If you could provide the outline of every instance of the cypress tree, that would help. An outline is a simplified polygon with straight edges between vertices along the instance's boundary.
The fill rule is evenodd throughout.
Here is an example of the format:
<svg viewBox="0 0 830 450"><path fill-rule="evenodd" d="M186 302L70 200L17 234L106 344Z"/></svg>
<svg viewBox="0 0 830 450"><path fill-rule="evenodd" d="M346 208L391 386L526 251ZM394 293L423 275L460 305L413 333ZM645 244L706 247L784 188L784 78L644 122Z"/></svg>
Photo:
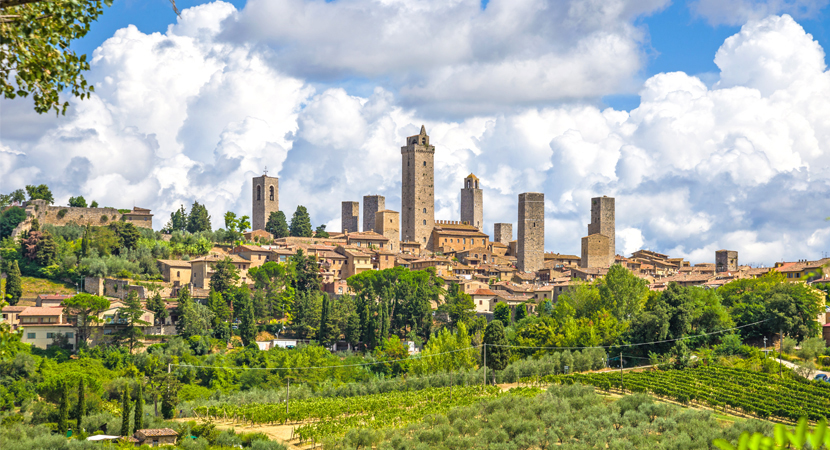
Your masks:
<svg viewBox="0 0 830 450"><path fill-rule="evenodd" d="M84 231L83 238L82 236L81 255L83 257L87 257L89 253L89 226L87 226Z"/></svg>
<svg viewBox="0 0 830 450"><path fill-rule="evenodd" d="M15 259L14 261L9 262L8 267L6 285L6 296L10 305L13 306L17 304L23 292L22 287L21 275L18 263Z"/></svg>
<svg viewBox="0 0 830 450"><path fill-rule="evenodd" d="M130 436L130 418L131 404L127 385L125 386L122 393L122 412L121 410L122 419L120 433L122 437Z"/></svg>
<svg viewBox="0 0 830 450"><path fill-rule="evenodd" d="M310 217L305 206L299 205L292 218L289 231L291 236L302 237L312 237L312 226L310 221Z"/></svg>
<svg viewBox="0 0 830 450"><path fill-rule="evenodd" d="M321 314L321 318L318 330L317 339L320 345L325 345L327 339L328 315L328 309L329 299L328 295L324 295L323 300Z"/></svg>
<svg viewBox="0 0 830 450"><path fill-rule="evenodd" d="M139 381L135 391L136 401L135 401L134 424L134 430L143 429L143 416L144 402L143 387L141 382Z"/></svg>
<svg viewBox="0 0 830 450"><path fill-rule="evenodd" d="M61 383L61 398L59 408L59 415L57 427L58 431L63 434L67 433L68 427L69 406L68 403L68 387L65 381Z"/></svg>
<svg viewBox="0 0 830 450"><path fill-rule="evenodd" d="M78 389L78 400L77 407L75 411L75 416L77 425L76 426L77 431L80 432L82 431L82 421L86 410L85 401L85 381L82 377L79 382Z"/></svg>

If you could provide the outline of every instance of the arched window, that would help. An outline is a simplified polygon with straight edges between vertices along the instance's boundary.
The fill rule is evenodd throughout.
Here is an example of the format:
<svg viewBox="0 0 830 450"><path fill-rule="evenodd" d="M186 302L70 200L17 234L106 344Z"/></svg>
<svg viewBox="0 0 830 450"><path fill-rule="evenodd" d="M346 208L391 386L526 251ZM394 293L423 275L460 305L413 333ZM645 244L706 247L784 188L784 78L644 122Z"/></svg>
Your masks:
<svg viewBox="0 0 830 450"><path fill-rule="evenodd" d="M270 186L270 201L274 201L275 199L275 191L273 186Z"/></svg>
<svg viewBox="0 0 830 450"><path fill-rule="evenodd" d="M423 166L426 166L427 164L425 160L423 163Z"/></svg>
<svg viewBox="0 0 830 450"><path fill-rule="evenodd" d="M422 138L422 144L425 145L426 145L426 138Z"/></svg>
<svg viewBox="0 0 830 450"><path fill-rule="evenodd" d="M427 213L427 209L425 208L423 208L423 213Z"/></svg>
<svg viewBox="0 0 830 450"><path fill-rule="evenodd" d="M180 274L180 270L179 272L178 270L176 276L178 277L182 276Z"/></svg>
<svg viewBox="0 0 830 450"><path fill-rule="evenodd" d="M426 225L426 220L423 220L423 225Z"/></svg>
<svg viewBox="0 0 830 450"><path fill-rule="evenodd" d="M261 200L261 186L257 185L256 190L256 200L259 201Z"/></svg>

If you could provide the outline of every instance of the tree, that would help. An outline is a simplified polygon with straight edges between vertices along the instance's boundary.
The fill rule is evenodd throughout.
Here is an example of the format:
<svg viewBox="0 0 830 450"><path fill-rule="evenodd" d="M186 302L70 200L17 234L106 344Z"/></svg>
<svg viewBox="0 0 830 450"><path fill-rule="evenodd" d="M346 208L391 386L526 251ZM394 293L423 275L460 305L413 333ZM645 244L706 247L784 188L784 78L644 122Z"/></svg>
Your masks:
<svg viewBox="0 0 830 450"><path fill-rule="evenodd" d="M99 206L98 202L93 200L90 204L89 208L98 208Z"/></svg>
<svg viewBox="0 0 830 450"><path fill-rule="evenodd" d="M69 206L72 207L76 207L85 208L87 207L87 203L83 196L80 196L76 197L70 197L69 202Z"/></svg>
<svg viewBox="0 0 830 450"><path fill-rule="evenodd" d="M57 426L58 432L64 434L67 432L68 428L69 405L68 394L68 386L66 381L61 381L61 397L59 407L59 414Z"/></svg>
<svg viewBox="0 0 830 450"><path fill-rule="evenodd" d="M289 230L285 215L282 211L270 212L270 214L266 226L266 231L267 231L273 234L274 238L283 238L289 236Z"/></svg>
<svg viewBox="0 0 830 450"><path fill-rule="evenodd" d="M227 211L224 216L225 229L227 230L228 234L228 240L233 241L237 240L239 236L238 235L237 229L239 226L239 220L234 212Z"/></svg>
<svg viewBox="0 0 830 450"><path fill-rule="evenodd" d="M648 292L648 284L645 280L638 277L621 265L615 264L609 270L606 276L601 279L598 286L600 297L610 306L610 310L618 320L629 320L638 314L642 309Z"/></svg>
<svg viewBox="0 0 830 450"><path fill-rule="evenodd" d="M502 370L507 366L510 356L510 349L507 347L508 343L505 334L504 326L500 320L492 320L485 329L484 340L485 345L483 350L487 367L492 370Z"/></svg>
<svg viewBox="0 0 830 450"><path fill-rule="evenodd" d="M448 289L446 302L438 308L438 312L446 315L449 321L448 325L454 330L460 322L468 326L475 316L475 305L471 296L461 291L458 284L452 283Z"/></svg>
<svg viewBox="0 0 830 450"><path fill-rule="evenodd" d="M290 226L290 236L299 237L312 237L312 227L307 209L303 206L299 204L292 218Z"/></svg>
<svg viewBox="0 0 830 450"><path fill-rule="evenodd" d="M91 327L100 322L98 314L110 306L110 301L103 297L93 295L86 293L80 293L68 299L64 300L64 314L68 317L74 317L78 333L78 346L85 346L90 335Z"/></svg>
<svg viewBox="0 0 830 450"><path fill-rule="evenodd" d="M169 313L166 307L166 304L157 290L147 301L146 308L154 313L154 318L157 324L161 325L169 317Z"/></svg>
<svg viewBox="0 0 830 450"><path fill-rule="evenodd" d="M250 279L254 281L255 289L262 294L262 311L256 311L261 318L266 318L283 317L291 311L291 306L294 300L295 290L292 284L291 273L290 268L283 264L273 261L268 261L261 266L249 269L248 274Z"/></svg>
<svg viewBox="0 0 830 450"><path fill-rule="evenodd" d="M120 343L127 342L130 354L135 347L142 344L138 341L143 338L144 334L141 327L151 325L150 323L141 319L144 313L140 300L136 291L131 290L128 294L124 301L124 307L119 309L117 313L117 319L125 325L115 333L114 339L116 343Z"/></svg>
<svg viewBox="0 0 830 450"><path fill-rule="evenodd" d="M120 254L120 249L124 248L131 249L135 249L141 236L137 228L134 224L126 222L113 222L108 225L109 229L113 231L117 240L117 253Z"/></svg>
<svg viewBox="0 0 830 450"><path fill-rule="evenodd" d="M315 231L314 236L318 238L329 238L330 236L328 232L326 232L326 224L322 224L317 227Z"/></svg>
<svg viewBox="0 0 830 450"><path fill-rule="evenodd" d="M27 215L24 209L17 206L13 206L0 213L0 239L2 239L10 236L16 227L26 219Z"/></svg>
<svg viewBox="0 0 830 450"><path fill-rule="evenodd" d="M0 195L0 209L13 204L16 203L20 204L25 201L25 193L22 189L18 189L7 195Z"/></svg>
<svg viewBox="0 0 830 450"><path fill-rule="evenodd" d="M237 224L237 229L240 234L244 233L247 230L251 228L250 220L250 216L242 216L238 219Z"/></svg>
<svg viewBox="0 0 830 450"><path fill-rule="evenodd" d="M7 263L6 296L6 298L11 306L15 306L19 301L23 293L21 275L18 262L15 260Z"/></svg>
<svg viewBox="0 0 830 450"><path fill-rule="evenodd" d="M494 308L493 313L493 319L501 322L505 326L509 325L511 321L511 312L509 306L505 303L497 303Z"/></svg>
<svg viewBox="0 0 830 450"><path fill-rule="evenodd" d="M187 219L187 231L191 233L208 232L212 230L211 223L211 219L205 206L196 201L191 207L191 211Z"/></svg>
<svg viewBox="0 0 830 450"><path fill-rule="evenodd" d="M293 309L293 319L291 325L292 330L301 338L306 338L313 337L317 334L320 324L322 304L321 293L318 291L298 291L295 299L295 303Z"/></svg>
<svg viewBox="0 0 830 450"><path fill-rule="evenodd" d="M122 392L121 405L121 422L120 435L125 437L130 435L130 422L131 405L130 398L127 385L125 385Z"/></svg>
<svg viewBox="0 0 830 450"><path fill-rule="evenodd" d="M48 186L44 184L41 184L36 186L32 185L27 185L25 188L29 196L29 201L38 199L45 200L47 203L52 204L54 203L54 199L51 191Z"/></svg>
<svg viewBox="0 0 830 450"><path fill-rule="evenodd" d="M49 232L37 230L33 222L33 228L28 234L26 238L21 240L21 248L26 258L44 267L54 264L58 254L58 248L55 241Z"/></svg>
<svg viewBox="0 0 830 450"><path fill-rule="evenodd" d="M103 5L111 6L113 0L91 1L58 0L37 2L13 2L9 5L3 5L4 20L0 23L0 62L0 87L5 98L33 95L35 111L41 114L51 110L64 115L69 105L68 100L61 103L60 94L68 92L81 99L88 98L95 88L83 78L83 73L90 68L86 55L79 55L70 49L72 42L84 37L90 29L91 24L103 13Z"/></svg>
<svg viewBox="0 0 830 450"><path fill-rule="evenodd" d="M179 318L176 324L177 333L186 339L192 336L207 334L210 328L213 317L213 313L204 305L194 302L190 296L188 288L183 286L179 293L177 311Z"/></svg>
<svg viewBox="0 0 830 450"><path fill-rule="evenodd" d="M255 344L256 340L257 328L254 313L253 303L251 300L247 286L239 287L239 291L238 295L242 298L242 310L240 316L240 336L244 345Z"/></svg>
<svg viewBox="0 0 830 450"><path fill-rule="evenodd" d="M293 278L295 290L299 293L304 292L319 291L322 283L318 265L315 255L306 256L302 249L298 249L296 254L290 257L290 264L295 275Z"/></svg>
<svg viewBox="0 0 830 450"><path fill-rule="evenodd" d="M170 214L170 219L162 231L166 233L171 233L175 231L186 231L188 223L188 216L186 211L183 205L180 205L180 208Z"/></svg>
<svg viewBox="0 0 830 450"><path fill-rule="evenodd" d="M209 293L207 306L212 313L213 314L212 327L215 330L219 329L225 322L231 318L230 310L221 293L213 289L211 289Z"/></svg>
<svg viewBox="0 0 830 450"><path fill-rule="evenodd" d="M522 304L516 305L515 310L515 321L518 322L527 317L528 313L526 304Z"/></svg>
<svg viewBox="0 0 830 450"><path fill-rule="evenodd" d="M162 397L162 414L163 418L169 420L175 418L175 409L178 403L178 399L177 395L178 389L178 381L174 374L168 374L164 383L166 387L163 392Z"/></svg>
<svg viewBox="0 0 830 450"><path fill-rule="evenodd" d="M85 383L85 377L80 377L79 381L78 390L78 401L75 413L76 424L76 428L79 433L83 430L82 426L83 418L86 412Z"/></svg>
<svg viewBox="0 0 830 450"><path fill-rule="evenodd" d="M136 398L135 402L134 423L134 430L136 431L144 428L143 423L144 396L143 391L143 386L141 380L139 380L136 386L134 394Z"/></svg>
<svg viewBox="0 0 830 450"><path fill-rule="evenodd" d="M238 271L232 262L231 258L228 257L213 264L213 273L211 276L209 284L211 290L221 293L224 298L229 301L232 297L236 285L240 278Z"/></svg>

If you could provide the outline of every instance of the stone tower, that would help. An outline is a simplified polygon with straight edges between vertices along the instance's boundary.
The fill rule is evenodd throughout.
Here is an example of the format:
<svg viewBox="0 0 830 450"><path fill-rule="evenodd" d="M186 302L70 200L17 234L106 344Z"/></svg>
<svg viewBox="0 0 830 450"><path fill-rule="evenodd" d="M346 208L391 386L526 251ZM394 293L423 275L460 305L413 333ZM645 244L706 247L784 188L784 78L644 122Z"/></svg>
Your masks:
<svg viewBox="0 0 830 450"><path fill-rule="evenodd" d="M377 211L385 210L385 197L380 195L369 195L363 197L363 231L374 231L375 221L375 215Z"/></svg>
<svg viewBox="0 0 830 450"><path fill-rule="evenodd" d="M359 202L347 201L342 202L341 215L342 232L344 233L359 232Z"/></svg>
<svg viewBox="0 0 830 450"><path fill-rule="evenodd" d="M472 173L464 179L464 187L461 191L460 207L461 211L461 221L466 222L482 231L483 227L483 197L482 190L479 185L479 179Z"/></svg>
<svg viewBox="0 0 830 450"><path fill-rule="evenodd" d="M738 271L738 251L719 250L715 252L716 268L716 272L720 273L723 272L734 272Z"/></svg>
<svg viewBox="0 0 830 450"><path fill-rule="evenodd" d="M402 206L401 240L420 243L424 249L433 250L432 231L434 227L434 158L435 148L431 145L424 126L422 126L419 134L407 138L406 146L401 147L402 161L402 194L401 198Z"/></svg>
<svg viewBox="0 0 830 450"><path fill-rule="evenodd" d="M609 248L607 254L610 259L608 263L598 267L609 267L614 264L615 260L615 198L604 196L593 198L591 204L591 222L588 227L588 235L599 234L606 236L608 239L608 244Z"/></svg>
<svg viewBox="0 0 830 450"><path fill-rule="evenodd" d="M278 178L261 175L263 176L253 178L252 187L252 230L264 230L269 217L271 213L279 211L279 193Z"/></svg>
<svg viewBox="0 0 830 450"><path fill-rule="evenodd" d="M518 217L517 267L520 271L529 272L534 272L543 268L544 260L544 227L545 223L544 206L544 193L523 193L519 194Z"/></svg>
<svg viewBox="0 0 830 450"><path fill-rule="evenodd" d="M494 241L507 245L513 240L512 227L512 223L494 223Z"/></svg>
<svg viewBox="0 0 830 450"><path fill-rule="evenodd" d="M389 210L380 210L375 213L375 223L372 225L375 232L382 235L388 239L388 250L395 252L400 252L400 246L399 240L400 234L400 215L398 212Z"/></svg>

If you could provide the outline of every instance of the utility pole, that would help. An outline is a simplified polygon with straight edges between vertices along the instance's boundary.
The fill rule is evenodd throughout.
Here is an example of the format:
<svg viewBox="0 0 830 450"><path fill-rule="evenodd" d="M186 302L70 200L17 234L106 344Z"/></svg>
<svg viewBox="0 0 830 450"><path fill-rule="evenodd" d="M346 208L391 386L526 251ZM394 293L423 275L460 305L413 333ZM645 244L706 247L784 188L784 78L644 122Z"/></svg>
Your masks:
<svg viewBox="0 0 830 450"><path fill-rule="evenodd" d="M286 422L288 419L289 408L288 406L290 390L290 378L286 377L287 382L286 391Z"/></svg>
<svg viewBox="0 0 830 450"><path fill-rule="evenodd" d="M486 355L486 343L484 343L484 348L483 346L484 352L484 384L486 387L487 381L487 374Z"/></svg>
<svg viewBox="0 0 830 450"><path fill-rule="evenodd" d="M783 330L780 331L779 348L779 376L782 376L782 363L783 343Z"/></svg>
<svg viewBox="0 0 830 450"><path fill-rule="evenodd" d="M623 393L624 393L624 389L623 372L623 354L621 350L620 357L620 369L621 381L621 385Z"/></svg>
<svg viewBox="0 0 830 450"><path fill-rule="evenodd" d="M767 337L765 336L763 337L764 345L765 359L768 355L767 344Z"/></svg>

